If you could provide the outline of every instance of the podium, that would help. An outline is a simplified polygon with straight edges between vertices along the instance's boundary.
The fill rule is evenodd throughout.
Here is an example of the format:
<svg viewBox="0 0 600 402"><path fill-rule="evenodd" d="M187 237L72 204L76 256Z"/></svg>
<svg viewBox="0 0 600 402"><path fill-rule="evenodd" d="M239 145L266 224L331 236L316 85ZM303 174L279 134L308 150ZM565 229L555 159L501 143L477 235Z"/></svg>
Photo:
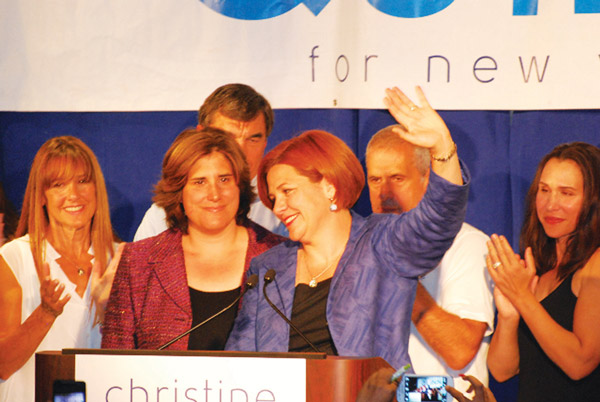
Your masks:
<svg viewBox="0 0 600 402"><path fill-rule="evenodd" d="M65 349L61 351L36 352L35 363L36 378L35 385L35 402L51 402L52 386L55 379L85 381L87 389L87 402L102 401L194 401L201 402L216 401L220 402L255 401L296 401L327 402L354 401L362 385L373 372L390 365L379 357L370 358L327 356L321 353L271 353L207 351L107 350L101 349Z"/></svg>

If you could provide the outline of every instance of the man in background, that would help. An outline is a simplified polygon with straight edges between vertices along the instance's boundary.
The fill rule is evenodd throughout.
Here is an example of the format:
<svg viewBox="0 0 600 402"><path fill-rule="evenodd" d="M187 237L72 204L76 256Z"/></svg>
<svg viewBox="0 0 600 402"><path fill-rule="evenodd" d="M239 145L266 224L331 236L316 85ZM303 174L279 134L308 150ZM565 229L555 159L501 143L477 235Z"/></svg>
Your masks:
<svg viewBox="0 0 600 402"><path fill-rule="evenodd" d="M256 187L256 175L266 147L268 138L273 128L274 116L269 102L251 87L243 84L228 84L220 87L207 97L198 112L198 127L208 127L220 129L233 135L243 151L249 166L252 185ZM167 229L164 210L153 203L146 213L134 236L134 241L154 236ZM257 197L251 206L248 218L269 230L280 235L287 236L286 228L275 216Z"/></svg>
<svg viewBox="0 0 600 402"><path fill-rule="evenodd" d="M415 374L442 374L454 377L454 386L463 393L471 385L458 375L464 373L477 377L485 385L489 384L486 360L490 336L493 331L494 311L491 280L485 268L486 241L490 238L474 227L464 223L460 231L438 267L420 279L417 289L413 311L409 344L409 353ZM430 174L430 156L427 149L416 147L400 138L389 126L381 130L373 136L367 147L366 154L367 179L372 209L375 213L403 213L415 208L425 194Z"/></svg>

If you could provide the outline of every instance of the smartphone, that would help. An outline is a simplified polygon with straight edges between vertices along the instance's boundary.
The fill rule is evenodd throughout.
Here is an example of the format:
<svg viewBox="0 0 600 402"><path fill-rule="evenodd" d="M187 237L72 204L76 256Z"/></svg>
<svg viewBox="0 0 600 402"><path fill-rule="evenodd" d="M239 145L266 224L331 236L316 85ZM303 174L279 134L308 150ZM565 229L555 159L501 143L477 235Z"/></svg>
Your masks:
<svg viewBox="0 0 600 402"><path fill-rule="evenodd" d="M449 402L453 400L452 396L444 389L448 385L453 386L453 381L452 377L441 375L428 375L404 374L400 381L397 391L397 402L419 402L423 401L442 402Z"/></svg>
<svg viewBox="0 0 600 402"><path fill-rule="evenodd" d="M53 384L53 402L85 402L86 398L86 389L85 382L80 381L64 380L55 380Z"/></svg>

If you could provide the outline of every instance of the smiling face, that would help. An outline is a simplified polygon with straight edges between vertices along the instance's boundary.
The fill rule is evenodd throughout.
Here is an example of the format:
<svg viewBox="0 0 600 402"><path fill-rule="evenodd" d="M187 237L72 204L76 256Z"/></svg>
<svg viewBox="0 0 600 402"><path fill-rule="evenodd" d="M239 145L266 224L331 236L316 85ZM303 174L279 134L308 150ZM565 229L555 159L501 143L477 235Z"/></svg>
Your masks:
<svg viewBox="0 0 600 402"><path fill-rule="evenodd" d="M425 193L428 182L428 175L423 176L418 170L415 164L414 149L410 144L406 143L392 148L379 148L368 152L366 160L368 185L372 211L376 213L400 213L408 211L416 206L420 201Z"/></svg>
<svg viewBox="0 0 600 402"><path fill-rule="evenodd" d="M565 241L569 235L576 229L584 199L584 185L582 172L576 163L570 159L561 160L554 158L548 161L542 171L536 195L536 208L537 214L546 234L560 243Z"/></svg>
<svg viewBox="0 0 600 402"><path fill-rule="evenodd" d="M273 212L287 227L290 239L304 243L310 243L315 237L324 218L330 213L329 208L330 202L328 198L335 196L335 190L324 179L317 183L310 181L308 177L301 174L292 166L283 164L276 164L268 171L267 176L268 193L269 197L274 203Z"/></svg>
<svg viewBox="0 0 600 402"><path fill-rule="evenodd" d="M183 189L182 198L185 214L188 219L188 232L196 231L209 234L219 233L231 225L236 225L235 220L239 205L240 193L231 164L227 158L220 152L214 152L197 160L190 170L187 181Z"/></svg>
<svg viewBox="0 0 600 402"><path fill-rule="evenodd" d="M66 176L58 177L50 181L48 188L44 192L44 203L48 216L50 227L56 229L60 227L69 230L90 229L92 219L96 212L96 186L89 176L85 174L83 168L79 168L74 171L73 177Z"/></svg>
<svg viewBox="0 0 600 402"><path fill-rule="evenodd" d="M250 177L254 178L258 172L258 168L263 156L267 142L266 128L265 119L263 113L258 113L256 117L247 122L231 119L218 112L210 119L210 127L220 129L233 135L236 141L244 153L250 169Z"/></svg>

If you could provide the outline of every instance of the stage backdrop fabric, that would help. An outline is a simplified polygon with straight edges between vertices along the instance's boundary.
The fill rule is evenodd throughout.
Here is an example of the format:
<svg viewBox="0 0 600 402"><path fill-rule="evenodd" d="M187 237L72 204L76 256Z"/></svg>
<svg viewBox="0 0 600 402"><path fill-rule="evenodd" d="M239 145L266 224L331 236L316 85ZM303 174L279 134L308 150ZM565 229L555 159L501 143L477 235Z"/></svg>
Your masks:
<svg viewBox="0 0 600 402"><path fill-rule="evenodd" d="M174 112L86 113L0 112L0 174L9 198L20 208L30 166L36 151L44 141L54 136L67 134L77 136L86 142L97 155L106 177L114 226L123 240L131 240L136 229L151 201L153 184L159 179L162 159L171 142L180 131L197 123L196 111ZM544 154L559 143L581 140L600 145L600 111L515 112L487 111L440 111L458 146L458 152L469 168L473 177L466 220L487 233L501 233L513 240L517 240L522 220L524 197L538 162ZM268 143L268 149L305 130L316 128L331 132L343 139L364 163L364 152L369 138L379 129L395 122L386 110L276 109L275 114L275 126ZM364 216L371 211L366 188L354 209Z"/></svg>

